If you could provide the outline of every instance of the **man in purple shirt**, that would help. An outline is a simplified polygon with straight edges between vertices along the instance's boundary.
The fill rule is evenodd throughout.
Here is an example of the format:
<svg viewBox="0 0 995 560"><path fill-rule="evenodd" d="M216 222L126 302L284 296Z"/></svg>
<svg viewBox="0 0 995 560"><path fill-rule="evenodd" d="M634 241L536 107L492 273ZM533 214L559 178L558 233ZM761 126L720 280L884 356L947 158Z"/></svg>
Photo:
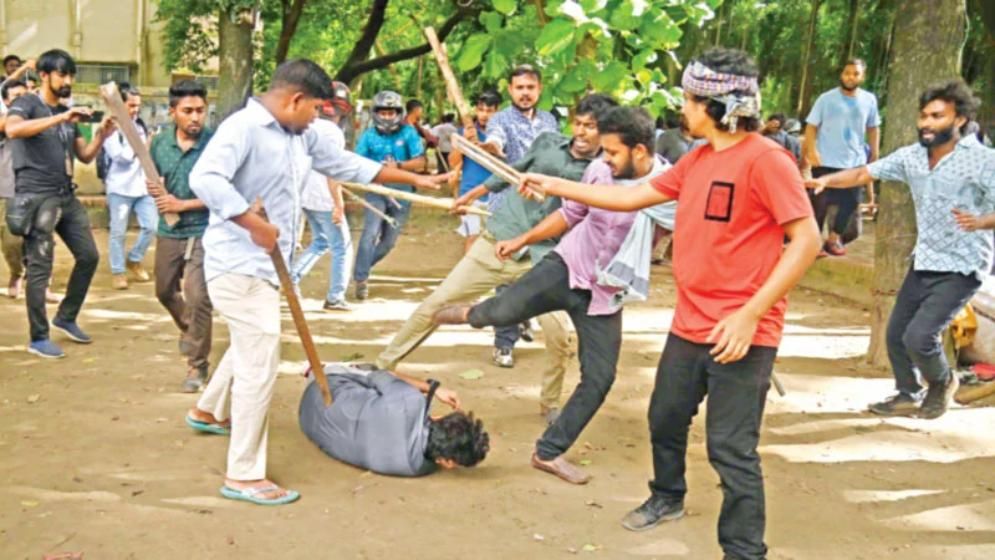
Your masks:
<svg viewBox="0 0 995 560"><path fill-rule="evenodd" d="M636 217L636 212L621 213L595 209L579 203L568 202L529 231L515 238L497 243L495 250L499 259L507 259L528 245L565 234L556 249L499 295L474 306L460 305L443 308L434 317L436 324L470 324L474 327L513 325L548 312L563 310L569 314L578 334L581 380L559 416L538 440L531 460L532 466L575 484L584 484L591 478L563 457L599 408L614 381L622 334L621 306L612 302L616 289L597 284L598 268L607 264L618 251ZM591 163L582 181L604 180L603 169L608 169L614 182L622 188L640 183L664 171L665 166L654 154L654 121L643 109L614 107L597 120L605 159Z"/></svg>

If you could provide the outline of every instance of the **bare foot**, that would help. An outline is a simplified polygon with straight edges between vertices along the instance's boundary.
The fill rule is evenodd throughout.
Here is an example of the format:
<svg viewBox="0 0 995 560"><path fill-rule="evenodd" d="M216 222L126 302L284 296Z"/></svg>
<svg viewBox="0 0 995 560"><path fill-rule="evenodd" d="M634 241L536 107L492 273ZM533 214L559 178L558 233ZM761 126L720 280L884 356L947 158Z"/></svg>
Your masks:
<svg viewBox="0 0 995 560"><path fill-rule="evenodd" d="M192 419L209 424L213 424L227 428L230 428L230 419L224 421L220 421L215 418L213 414L194 407L189 410L188 415Z"/></svg>
<svg viewBox="0 0 995 560"><path fill-rule="evenodd" d="M272 487L272 489L267 491L256 494L256 497L267 500L280 498L288 494L285 488L280 487L273 482L267 479L246 481L236 481L225 477L225 485L230 488L236 490L241 490Z"/></svg>

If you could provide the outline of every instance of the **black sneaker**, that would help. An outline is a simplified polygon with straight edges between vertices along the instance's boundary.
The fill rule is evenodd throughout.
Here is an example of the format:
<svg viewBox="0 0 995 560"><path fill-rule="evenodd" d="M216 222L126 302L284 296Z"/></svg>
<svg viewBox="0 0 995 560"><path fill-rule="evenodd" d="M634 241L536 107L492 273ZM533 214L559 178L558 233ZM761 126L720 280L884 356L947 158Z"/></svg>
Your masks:
<svg viewBox="0 0 995 560"><path fill-rule="evenodd" d="M955 394L959 387L959 380L954 372L949 372L947 381L944 383L931 383L929 386L921 407L918 414L919 417L925 419L934 419L943 415L946 411Z"/></svg>
<svg viewBox="0 0 995 560"><path fill-rule="evenodd" d="M622 521L622 526L628 530L638 532L650 529L665 521L675 520L684 516L685 512L683 505L683 501L665 498L654 494L640 506L626 515Z"/></svg>
<svg viewBox="0 0 995 560"><path fill-rule="evenodd" d="M369 291L367 281L357 281L355 285L355 296L358 301L363 301L367 299L369 295Z"/></svg>
<svg viewBox="0 0 995 560"><path fill-rule="evenodd" d="M914 416L919 413L920 405L922 401L921 397L908 395L900 392L880 402L871 404L867 409L874 414L885 416Z"/></svg>
<svg viewBox="0 0 995 560"><path fill-rule="evenodd" d="M532 328L531 320L527 320L519 324L519 335L521 339L527 342L534 342L534 336Z"/></svg>

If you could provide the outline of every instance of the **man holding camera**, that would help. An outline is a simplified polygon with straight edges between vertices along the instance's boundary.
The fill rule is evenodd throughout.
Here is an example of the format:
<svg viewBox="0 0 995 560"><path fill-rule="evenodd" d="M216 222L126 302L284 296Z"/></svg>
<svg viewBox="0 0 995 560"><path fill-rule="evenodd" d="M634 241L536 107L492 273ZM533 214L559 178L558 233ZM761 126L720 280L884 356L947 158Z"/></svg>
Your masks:
<svg viewBox="0 0 995 560"><path fill-rule="evenodd" d="M54 256L54 232L58 234L75 258L65 295L52 324L75 342L86 344L93 340L75 323L98 263L99 258L86 211L75 195L72 181L74 157L85 163L93 160L115 125L106 117L94 131L92 140L88 143L80 133L76 123L89 119L91 110L81 107L68 108L60 104L60 99L70 97L76 70L75 62L66 51L55 49L44 53L37 61L37 69L42 81L38 95L25 95L14 101L10 108L6 124L6 133L11 145L15 175L15 199L8 209L7 222L13 232L23 236L27 271L26 297L31 340L27 351L44 358L61 358L65 354L50 338L45 303L46 289L52 272Z"/></svg>

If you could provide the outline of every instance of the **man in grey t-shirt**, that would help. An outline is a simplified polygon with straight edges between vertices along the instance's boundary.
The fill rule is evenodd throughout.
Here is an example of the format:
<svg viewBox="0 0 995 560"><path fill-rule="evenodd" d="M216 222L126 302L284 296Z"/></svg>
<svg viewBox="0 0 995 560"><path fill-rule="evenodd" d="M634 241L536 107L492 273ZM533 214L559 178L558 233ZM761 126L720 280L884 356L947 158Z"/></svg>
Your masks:
<svg viewBox="0 0 995 560"><path fill-rule="evenodd" d="M11 147L5 133L6 117L6 107L16 99L28 91L25 82L14 80L7 80L0 89L0 95L3 101L3 108L0 114L0 247L9 272L7 296L15 299L19 294L24 274L23 255L23 238L11 233L7 227L5 218L8 200L13 198L15 193L15 179L12 161Z"/></svg>
<svg viewBox="0 0 995 560"><path fill-rule="evenodd" d="M482 461L489 449L489 437L480 420L459 410L459 401L455 392L439 388L437 382L427 382L377 369L371 364L335 364L326 365L324 371L333 396L333 404L326 407L316 384L310 383L304 393L299 410L299 421L304 434L327 454L341 461L382 474L400 476L420 476L434 472L438 468L450 469L460 466L473 466ZM434 396L456 410L441 418L429 416L430 401Z"/></svg>

